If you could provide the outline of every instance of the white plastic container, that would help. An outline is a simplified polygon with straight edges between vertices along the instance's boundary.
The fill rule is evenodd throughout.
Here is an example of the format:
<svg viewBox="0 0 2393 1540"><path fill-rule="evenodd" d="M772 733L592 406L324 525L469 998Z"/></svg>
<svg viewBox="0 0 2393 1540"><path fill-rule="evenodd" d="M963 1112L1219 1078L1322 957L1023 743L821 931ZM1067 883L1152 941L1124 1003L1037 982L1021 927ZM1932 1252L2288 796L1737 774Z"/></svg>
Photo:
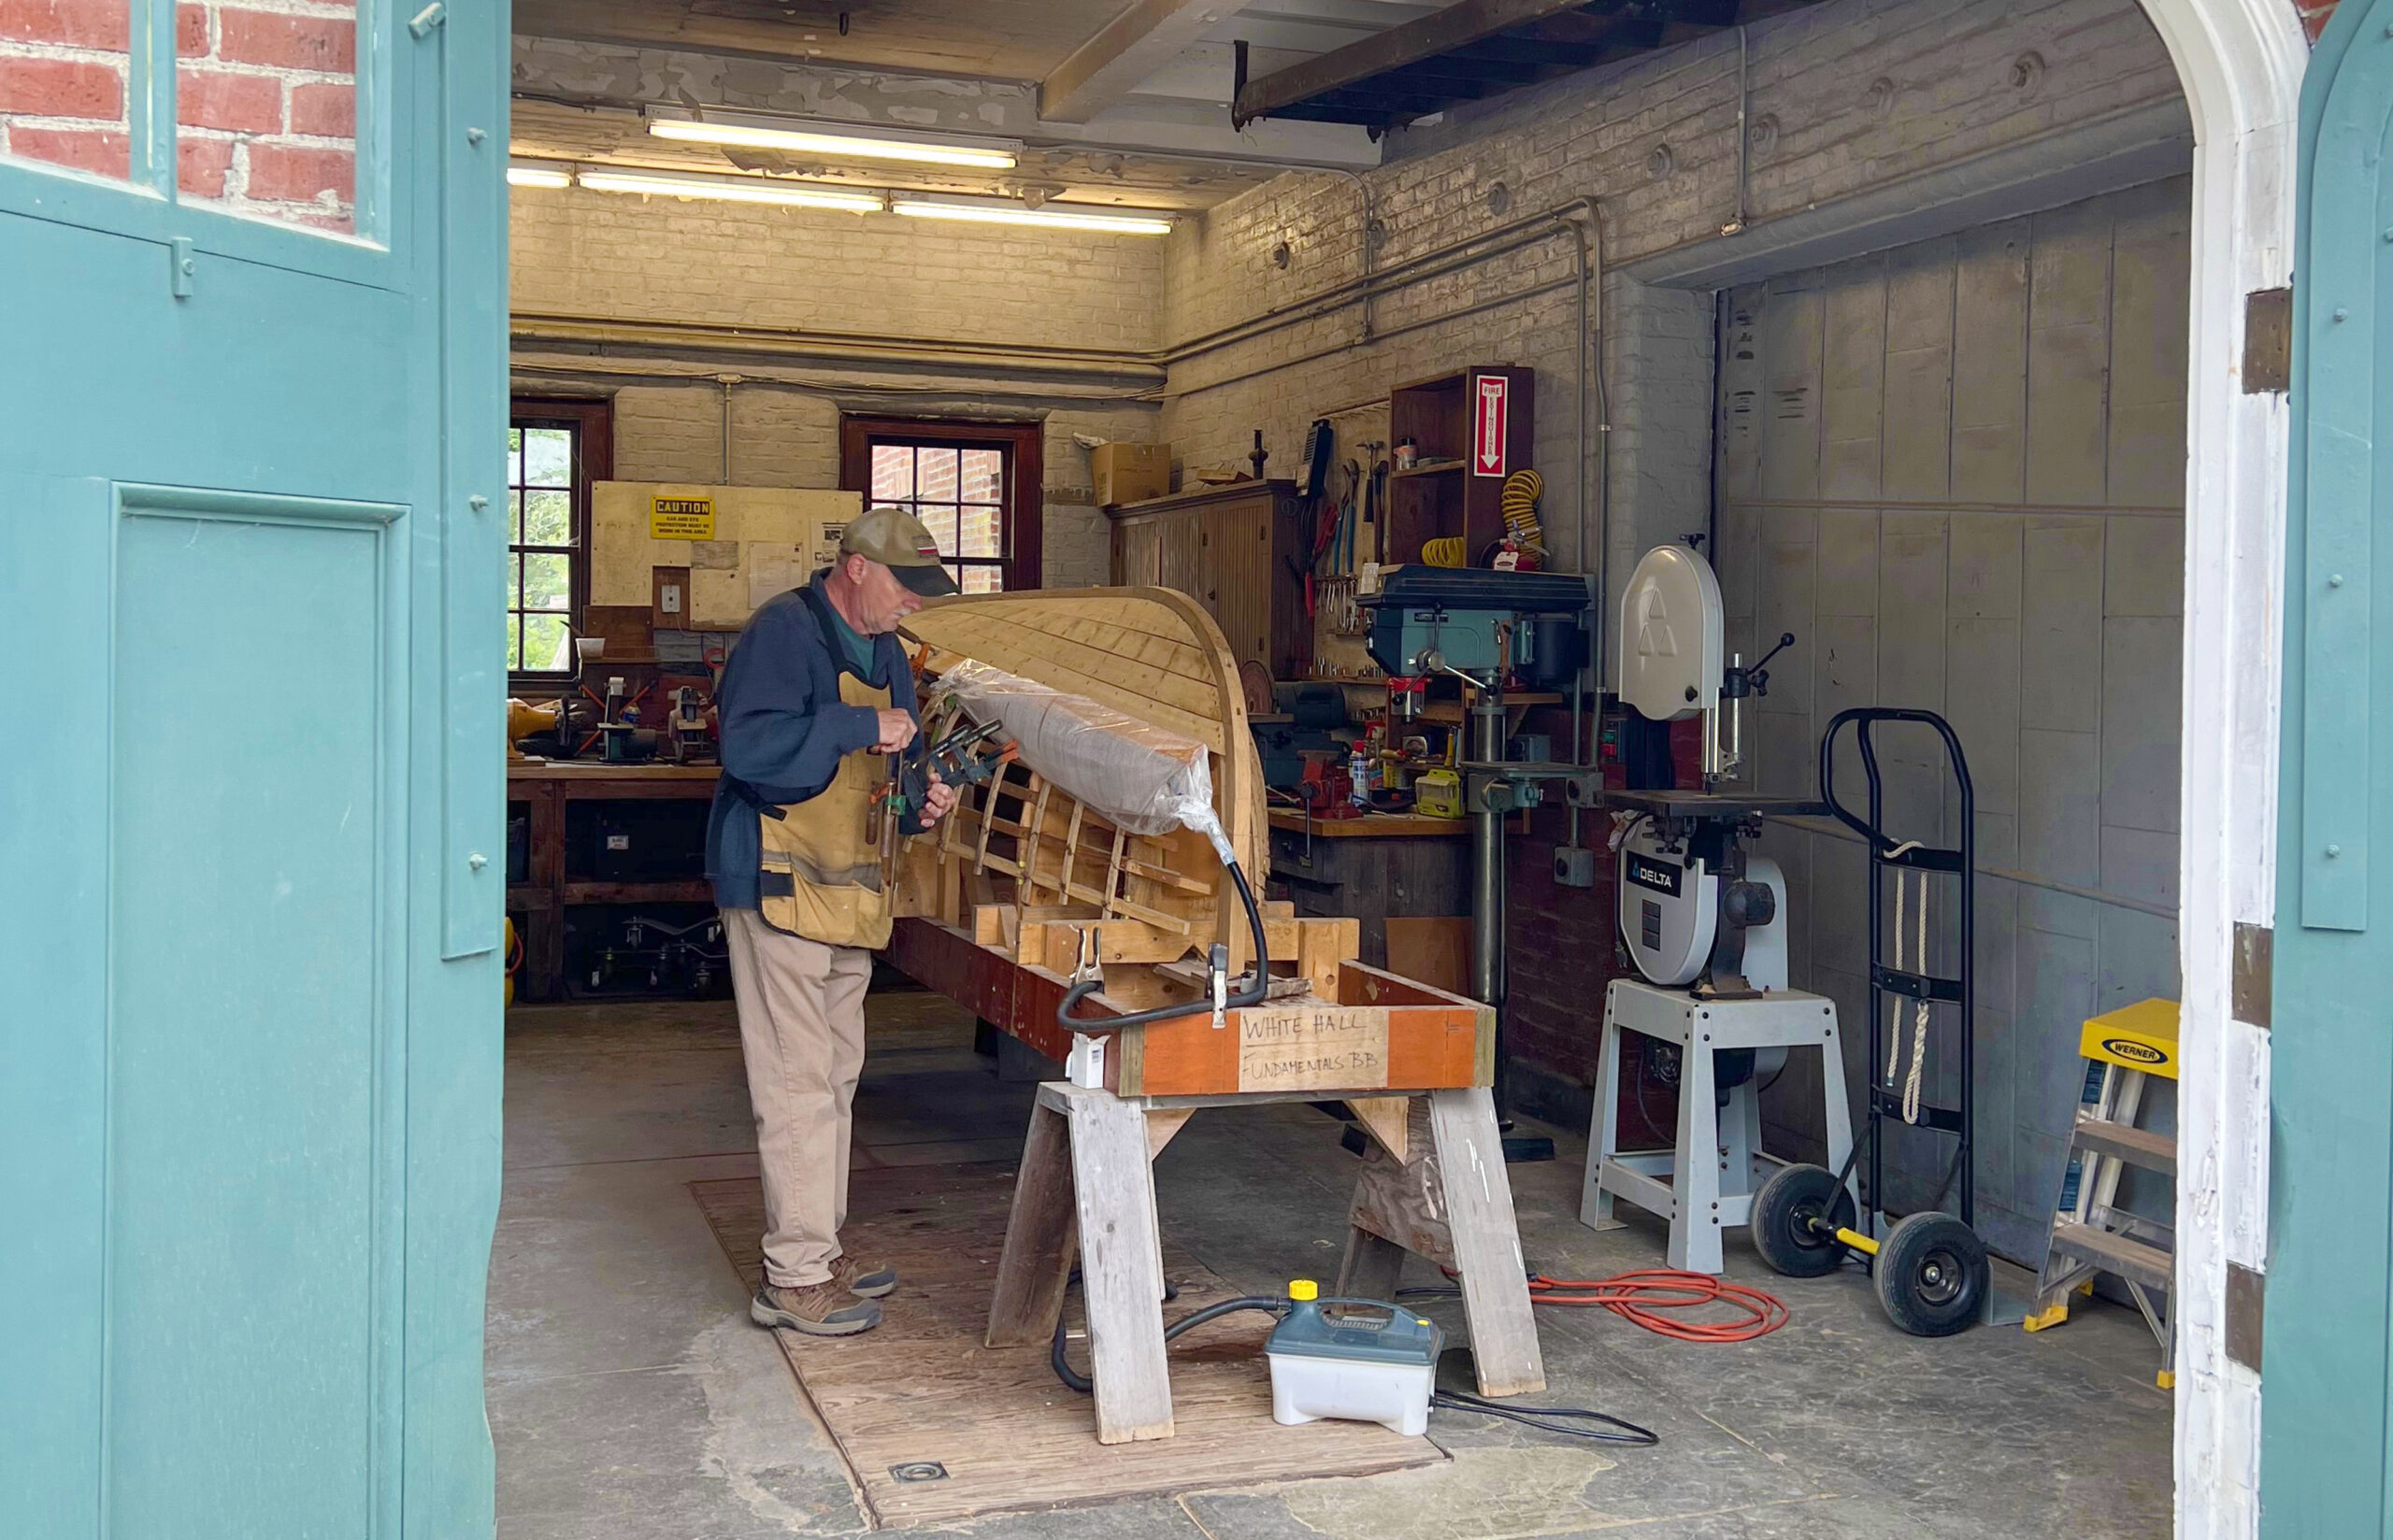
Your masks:
<svg viewBox="0 0 2393 1540"><path fill-rule="evenodd" d="M1319 1308L1315 1283L1297 1279L1289 1286L1296 1306L1271 1335L1266 1348L1271 1373L1274 1422L1291 1426L1323 1419L1373 1421L1405 1436L1425 1435L1441 1335L1436 1325L1399 1307L1391 1319L1346 1317L1332 1322Z"/></svg>

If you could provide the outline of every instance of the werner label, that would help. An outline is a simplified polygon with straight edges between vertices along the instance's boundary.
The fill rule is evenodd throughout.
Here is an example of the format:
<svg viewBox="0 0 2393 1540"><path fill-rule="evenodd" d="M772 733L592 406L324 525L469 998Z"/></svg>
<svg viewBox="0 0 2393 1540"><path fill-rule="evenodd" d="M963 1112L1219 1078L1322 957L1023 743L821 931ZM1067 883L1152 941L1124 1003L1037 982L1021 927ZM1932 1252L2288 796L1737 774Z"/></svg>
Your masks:
<svg viewBox="0 0 2393 1540"><path fill-rule="evenodd" d="M716 528L715 508L710 497L656 497L652 498L651 537L658 539L714 540Z"/></svg>
<svg viewBox="0 0 2393 1540"><path fill-rule="evenodd" d="M1287 1091L1384 1088L1388 1083L1387 1013L1384 1007L1312 1006L1276 1010L1249 1009L1239 1015L1239 1091Z"/></svg>

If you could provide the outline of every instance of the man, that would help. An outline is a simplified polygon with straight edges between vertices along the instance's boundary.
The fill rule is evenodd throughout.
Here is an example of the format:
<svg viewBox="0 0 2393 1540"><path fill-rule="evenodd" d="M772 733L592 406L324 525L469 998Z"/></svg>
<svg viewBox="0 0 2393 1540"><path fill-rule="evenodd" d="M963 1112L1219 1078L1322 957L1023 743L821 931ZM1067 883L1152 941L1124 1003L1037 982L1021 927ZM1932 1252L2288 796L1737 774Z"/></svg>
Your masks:
<svg viewBox="0 0 2393 1540"><path fill-rule="evenodd" d="M838 1236L847 1204L853 1100L864 1058L864 1003L875 949L887 944L891 925L873 796L889 783L889 756L905 751L918 729L912 676L895 629L927 598L957 592L927 530L903 508L872 507L847 527L836 563L757 608L727 661L718 692L723 773L709 818L708 867L725 928L761 1161L766 1215L765 1279L750 1308L757 1324L824 1335L853 1335L880 1324L880 1299L897 1286L894 1268L843 1255ZM954 789L933 781L924 807L906 812L898 832L918 834L954 806Z"/></svg>

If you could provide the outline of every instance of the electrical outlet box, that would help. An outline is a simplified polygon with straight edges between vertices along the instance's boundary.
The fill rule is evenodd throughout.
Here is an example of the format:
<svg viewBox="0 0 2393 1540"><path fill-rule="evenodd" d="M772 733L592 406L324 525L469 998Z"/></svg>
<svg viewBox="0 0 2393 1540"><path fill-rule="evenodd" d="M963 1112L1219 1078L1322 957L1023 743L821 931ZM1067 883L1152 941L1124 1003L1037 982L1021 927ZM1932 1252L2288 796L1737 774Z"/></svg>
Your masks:
<svg viewBox="0 0 2393 1540"><path fill-rule="evenodd" d="M1558 886L1573 888L1592 888L1596 881L1596 850L1575 846L1561 846L1555 849L1555 880Z"/></svg>

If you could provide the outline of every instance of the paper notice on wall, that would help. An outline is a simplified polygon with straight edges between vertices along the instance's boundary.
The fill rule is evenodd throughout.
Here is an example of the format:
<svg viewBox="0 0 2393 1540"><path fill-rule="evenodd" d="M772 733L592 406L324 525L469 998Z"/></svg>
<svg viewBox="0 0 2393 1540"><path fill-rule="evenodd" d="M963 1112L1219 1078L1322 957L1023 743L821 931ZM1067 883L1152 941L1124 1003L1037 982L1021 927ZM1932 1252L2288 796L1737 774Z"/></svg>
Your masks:
<svg viewBox="0 0 2393 1540"><path fill-rule="evenodd" d="M1385 1007L1313 1005L1279 1009L1248 1008L1239 1015L1239 1088L1241 1091L1381 1089L1388 1084L1388 1014Z"/></svg>
<svg viewBox="0 0 2393 1540"><path fill-rule="evenodd" d="M752 611L781 593L803 583L811 571L804 554L792 545L771 542L749 542L743 548L742 567L746 575L749 607Z"/></svg>

